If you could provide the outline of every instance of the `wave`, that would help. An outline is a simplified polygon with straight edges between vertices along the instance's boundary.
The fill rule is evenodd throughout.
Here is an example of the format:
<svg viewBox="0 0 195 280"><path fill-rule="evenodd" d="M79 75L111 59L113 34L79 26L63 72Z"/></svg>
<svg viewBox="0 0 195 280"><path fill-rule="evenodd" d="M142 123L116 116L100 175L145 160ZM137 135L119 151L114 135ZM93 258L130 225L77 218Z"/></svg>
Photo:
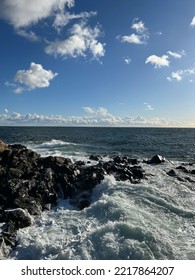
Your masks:
<svg viewBox="0 0 195 280"><path fill-rule="evenodd" d="M69 145L77 146L79 144L64 141L55 139L53 139L50 141L44 142L38 145L37 144L37 148L41 148L45 149L50 148L54 148L63 147Z"/></svg>

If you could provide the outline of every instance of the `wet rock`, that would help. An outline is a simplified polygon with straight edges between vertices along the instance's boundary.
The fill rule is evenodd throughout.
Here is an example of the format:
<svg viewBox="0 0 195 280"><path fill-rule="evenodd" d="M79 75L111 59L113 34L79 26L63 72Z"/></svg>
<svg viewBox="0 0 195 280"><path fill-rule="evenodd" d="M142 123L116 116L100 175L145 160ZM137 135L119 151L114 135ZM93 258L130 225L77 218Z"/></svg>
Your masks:
<svg viewBox="0 0 195 280"><path fill-rule="evenodd" d="M185 177L186 180L191 183L195 183L195 180L189 177Z"/></svg>
<svg viewBox="0 0 195 280"><path fill-rule="evenodd" d="M179 165L181 166L176 167L176 169L181 170L185 173L189 173L189 171L185 166Z"/></svg>
<svg viewBox="0 0 195 280"><path fill-rule="evenodd" d="M99 155L90 155L89 159L94 161L98 161L102 159L103 158Z"/></svg>
<svg viewBox="0 0 195 280"><path fill-rule="evenodd" d="M12 249L13 248L17 245L16 234L16 233L3 232L1 233L0 234L0 260L2 260L6 259L9 255Z"/></svg>
<svg viewBox="0 0 195 280"><path fill-rule="evenodd" d="M135 158L131 159L132 158L128 158L128 163L132 165L136 165L139 164L139 160Z"/></svg>
<svg viewBox="0 0 195 280"><path fill-rule="evenodd" d="M182 182L185 182L186 180L187 179L183 178L176 173L172 168L171 170L166 173L168 175L172 177L174 177L178 180Z"/></svg>
<svg viewBox="0 0 195 280"><path fill-rule="evenodd" d="M132 159L126 156L118 156L113 158L113 162L118 164L129 165L127 164L133 165L137 164L140 162L136 159Z"/></svg>
<svg viewBox="0 0 195 280"><path fill-rule="evenodd" d="M81 172L77 177L75 181L75 185L78 191L89 190L91 190L104 179L104 175L105 173L104 169L103 169L98 166L91 166L87 168L84 168Z"/></svg>
<svg viewBox="0 0 195 280"><path fill-rule="evenodd" d="M172 177L176 177L177 176L176 172L172 169L166 173L168 175Z"/></svg>
<svg viewBox="0 0 195 280"><path fill-rule="evenodd" d="M80 195L79 196L77 206L78 204L77 208L78 206L79 210L81 210L85 208L90 206L91 202L91 196L90 192L85 192Z"/></svg>
<svg viewBox="0 0 195 280"><path fill-rule="evenodd" d="M133 174L133 178L136 179L140 179L138 180L145 178L145 174L146 176L145 172L141 166L136 166L138 165L131 167L130 169Z"/></svg>
<svg viewBox="0 0 195 280"><path fill-rule="evenodd" d="M23 173L24 174L23 170L15 168L11 168L8 170L8 174L9 178L18 178L22 177Z"/></svg>
<svg viewBox="0 0 195 280"><path fill-rule="evenodd" d="M12 223L14 227L14 230L18 230L16 229L27 227L31 225L32 223L32 218L28 212L21 208L16 208L18 209L4 210L1 214L0 219L4 220L0 222L3 222Z"/></svg>
<svg viewBox="0 0 195 280"><path fill-rule="evenodd" d="M38 198L34 198L30 196L26 196L28 197L18 198L17 197L14 201L14 203L13 207L21 207L21 208L26 210L32 215L40 215L43 209L41 202Z"/></svg>
<svg viewBox="0 0 195 280"><path fill-rule="evenodd" d="M163 156L159 155L154 155L156 156L152 157L153 158L147 161L145 161L145 163L152 164L160 164L166 162L166 160Z"/></svg>

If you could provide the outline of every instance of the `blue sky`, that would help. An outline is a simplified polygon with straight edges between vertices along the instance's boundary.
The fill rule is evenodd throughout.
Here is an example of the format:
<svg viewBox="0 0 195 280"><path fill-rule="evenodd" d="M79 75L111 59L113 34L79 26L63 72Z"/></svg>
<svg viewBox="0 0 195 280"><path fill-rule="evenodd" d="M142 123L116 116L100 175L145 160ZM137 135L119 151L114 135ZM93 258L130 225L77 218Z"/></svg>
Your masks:
<svg viewBox="0 0 195 280"><path fill-rule="evenodd" d="M174 126L195 127L195 5L194 0L101 0L96 1L86 0L36 0L32 1L24 0L0 0L0 34L1 38L0 49L0 125L46 125L79 126Z"/></svg>

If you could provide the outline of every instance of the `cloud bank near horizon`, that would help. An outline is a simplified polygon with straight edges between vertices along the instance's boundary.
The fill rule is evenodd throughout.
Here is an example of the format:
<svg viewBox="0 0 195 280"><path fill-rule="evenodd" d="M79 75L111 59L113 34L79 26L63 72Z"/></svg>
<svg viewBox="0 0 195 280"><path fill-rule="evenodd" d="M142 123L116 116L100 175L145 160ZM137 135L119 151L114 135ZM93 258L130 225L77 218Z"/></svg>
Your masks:
<svg viewBox="0 0 195 280"><path fill-rule="evenodd" d="M9 109L5 108L3 114L0 115L0 125L17 125L26 126L30 125L37 126L83 126L96 127L100 126L109 127L136 127L134 126L143 127L182 127L191 126L195 124L189 124L184 122L176 121L158 117L149 119L141 116L135 117L127 116L129 117L121 117L110 114L106 108L100 107L96 109L89 107L83 107L84 115L82 116L75 116L53 115L45 115L33 113L34 114L22 114L18 112L9 113ZM149 110L153 110L150 104L146 103Z"/></svg>

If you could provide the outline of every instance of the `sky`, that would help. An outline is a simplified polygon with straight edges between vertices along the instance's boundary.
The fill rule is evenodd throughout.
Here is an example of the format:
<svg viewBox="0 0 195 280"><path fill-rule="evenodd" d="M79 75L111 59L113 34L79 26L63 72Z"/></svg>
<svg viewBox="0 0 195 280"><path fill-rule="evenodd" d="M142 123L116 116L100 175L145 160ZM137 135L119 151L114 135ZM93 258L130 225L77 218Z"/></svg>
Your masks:
<svg viewBox="0 0 195 280"><path fill-rule="evenodd" d="M67 0L0 0L0 125L73 126L136 126L195 127L195 0L189 0Z"/></svg>

